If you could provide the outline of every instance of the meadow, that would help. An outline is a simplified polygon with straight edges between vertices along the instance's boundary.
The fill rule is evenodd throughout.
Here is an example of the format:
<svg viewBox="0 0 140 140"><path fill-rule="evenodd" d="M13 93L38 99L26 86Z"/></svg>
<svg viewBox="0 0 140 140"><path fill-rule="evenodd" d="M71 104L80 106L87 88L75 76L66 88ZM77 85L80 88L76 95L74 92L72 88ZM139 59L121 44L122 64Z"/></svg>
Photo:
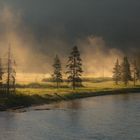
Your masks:
<svg viewBox="0 0 140 140"><path fill-rule="evenodd" d="M69 100L94 96L99 96L103 95L116 94L134 92L139 92L140 90L140 83L139 81L135 87L133 84L133 82L129 82L129 85L125 87L123 83L118 84L120 85L115 85L115 83L110 79L103 79L99 78L97 79L84 79L82 87L79 87L74 90L71 87L67 82L63 82L60 87L61 88L56 89L56 84L53 82L48 81L48 82L28 83L21 83L16 85L16 93L6 96L3 94L0 95L1 96L0 101L0 110L5 110L13 108L18 109L16 108L23 107L27 107L33 105L37 105L46 104L58 101Z"/></svg>
<svg viewBox="0 0 140 140"><path fill-rule="evenodd" d="M17 84L17 90L16 88L17 93L21 93L27 95L38 95L42 96L48 94L48 95L52 95L56 93L61 95L64 94L72 93L91 92L103 91L114 90L122 89L133 88L140 88L140 82L138 81L135 87L133 83L134 82L129 82L128 86L126 86L122 83L120 83L117 85L109 78L104 79L100 78L96 78L92 79L85 79L83 82L83 86L81 87L79 87L74 90L73 90L71 86L66 82L61 83L60 88L56 88L56 83L48 81L48 82L29 83L19 84Z"/></svg>

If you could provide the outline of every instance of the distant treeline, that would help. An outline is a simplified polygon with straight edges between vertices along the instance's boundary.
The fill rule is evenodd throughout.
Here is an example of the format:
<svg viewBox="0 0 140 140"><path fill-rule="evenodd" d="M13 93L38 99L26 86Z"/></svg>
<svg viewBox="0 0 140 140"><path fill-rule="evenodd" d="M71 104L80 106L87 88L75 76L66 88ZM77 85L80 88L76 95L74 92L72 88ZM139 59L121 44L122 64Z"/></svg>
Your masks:
<svg viewBox="0 0 140 140"><path fill-rule="evenodd" d="M93 79L87 78L81 78L83 72L82 67L82 61L80 55L80 53L77 46L74 46L68 58L68 60L66 66L66 72L67 78L65 79L63 78L61 62L57 54L56 57L55 56L53 67L53 73L51 78L49 79L43 79L44 82L54 82L56 83L56 87L59 88L61 83L63 82L67 82L71 84L74 90L77 86L78 87L82 86L82 82L85 81L96 82L111 81L109 80L113 79L117 86L119 83L119 82L123 82L126 87L130 81L134 81L134 85L136 85L136 83L140 78L140 73L136 60L130 65L130 64L127 57L125 56L123 59L121 64L120 65L118 58L113 69L112 74L112 78L97 78Z"/></svg>
<svg viewBox="0 0 140 140"><path fill-rule="evenodd" d="M129 82L129 81L133 81L134 82L134 86L135 86L137 81L140 80L140 71L137 64L136 60L135 59L131 65L130 64L127 57L124 57L122 62L120 65L118 58L113 69L113 79L115 82L117 86L119 83L119 82L123 82L125 85L126 87L127 85Z"/></svg>
<svg viewBox="0 0 140 140"><path fill-rule="evenodd" d="M94 77L87 78L89 77L85 78L87 77L82 77L82 82L89 82L98 83L103 82L112 81L112 77L99 77L95 78L97 77L93 78ZM43 77L42 82L56 82L51 78L53 77L49 78L44 78ZM63 82L68 82L68 79L67 78L63 78Z"/></svg>
<svg viewBox="0 0 140 140"><path fill-rule="evenodd" d="M11 52L9 47L7 62L8 62L8 65L6 65L6 69L5 69L0 60L0 84L1 90L6 89L8 92L8 94L11 88L14 92L15 91L15 87L36 87L34 88L43 87L43 88L50 87L58 87L56 88L63 87L70 87L67 85L72 85L70 86L74 89L77 87L81 87L83 86L82 82L90 82L97 83L107 81L109 81L113 79L117 86L121 81L122 84L122 81L126 87L130 81L133 81L135 86L140 77L140 73L136 60L132 61L134 62L130 64L127 57L125 56L122 61L121 64L117 58L117 60L112 71L112 78L82 78L83 69L82 68L82 60L77 46L73 46L72 50L69 55L66 66L66 70L65 74L67 75L67 78L63 78L63 74L62 70L61 61L58 55L55 56L53 66L53 70L51 78L41 80L44 82L54 82L55 84L55 86L51 84L47 86L45 85L41 85L37 83L33 83L26 85L15 84L16 79L15 78L16 73L15 70L14 65L15 67L15 62L11 57ZM6 80L5 87L3 86L4 84L4 77L6 74ZM64 82L69 83L67 84L61 84Z"/></svg>

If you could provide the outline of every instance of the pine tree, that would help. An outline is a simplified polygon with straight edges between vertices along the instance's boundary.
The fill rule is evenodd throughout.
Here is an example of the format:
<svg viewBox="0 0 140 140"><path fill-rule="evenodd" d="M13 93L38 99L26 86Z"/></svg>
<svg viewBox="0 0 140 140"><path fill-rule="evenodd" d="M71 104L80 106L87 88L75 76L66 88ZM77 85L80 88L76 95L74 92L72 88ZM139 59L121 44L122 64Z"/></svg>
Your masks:
<svg viewBox="0 0 140 140"><path fill-rule="evenodd" d="M133 69L132 70L133 74L133 78L134 86L136 85L137 80L139 80L140 76L140 72L137 65L136 60L135 60L133 64Z"/></svg>
<svg viewBox="0 0 140 140"><path fill-rule="evenodd" d="M61 82L63 82L62 75L62 71L61 62L58 56L56 55L55 59L54 60L54 64L53 65L54 71L52 75L53 81L57 83L56 84L57 88L59 88Z"/></svg>
<svg viewBox="0 0 140 140"><path fill-rule="evenodd" d="M113 69L113 79L115 82L117 86L118 84L121 79L121 67L119 63L119 62L118 58Z"/></svg>
<svg viewBox="0 0 140 140"><path fill-rule="evenodd" d="M121 65L121 79L123 83L124 81L125 86L127 86L127 85L129 81L129 80L133 79L131 77L130 65L127 57L124 57L123 61Z"/></svg>
<svg viewBox="0 0 140 140"><path fill-rule="evenodd" d="M71 53L70 54L68 61L68 63L66 67L67 67L67 72L66 72L68 75L68 80L72 85L73 89L75 89L77 87L82 86L82 81L81 76L83 71L82 68L82 61L80 55L80 53L77 47L78 46L74 46Z"/></svg>
<svg viewBox="0 0 140 140"><path fill-rule="evenodd" d="M3 77L2 79L4 72L3 71L1 59L0 60L0 84L2 84L2 83Z"/></svg>

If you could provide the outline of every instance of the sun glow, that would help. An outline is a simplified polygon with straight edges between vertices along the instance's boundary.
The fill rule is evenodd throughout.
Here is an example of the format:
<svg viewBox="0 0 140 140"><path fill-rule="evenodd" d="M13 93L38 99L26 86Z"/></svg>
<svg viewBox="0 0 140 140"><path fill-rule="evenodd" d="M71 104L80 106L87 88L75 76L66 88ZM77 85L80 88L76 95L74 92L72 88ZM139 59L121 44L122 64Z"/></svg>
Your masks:
<svg viewBox="0 0 140 140"><path fill-rule="evenodd" d="M49 74L35 73L17 73L16 75L16 79L17 83L27 83L36 82L40 82L43 80L41 79L48 78L51 76Z"/></svg>
<svg viewBox="0 0 140 140"><path fill-rule="evenodd" d="M11 45L11 49L15 58L17 65L17 70L16 68L17 76L17 82L40 82L43 78L47 78L51 76L52 72L52 68L53 60L56 54L59 55L62 62L62 66L63 76L64 78L68 77L65 74L67 61L70 51L69 47L70 45L69 43L63 40L57 40L53 38L46 37L41 43L37 40L35 36L25 25L20 12L16 12L6 6L3 11L0 15L1 20L0 23L1 26L4 26L4 30L2 36L0 36L0 41L1 57L3 57L10 41ZM119 50L108 47L102 37L88 36L83 39L77 39L76 43L80 51L82 59L83 67L83 77L112 77L112 69L115 62L117 58L121 58L122 54ZM2 55L1 52L5 52Z"/></svg>

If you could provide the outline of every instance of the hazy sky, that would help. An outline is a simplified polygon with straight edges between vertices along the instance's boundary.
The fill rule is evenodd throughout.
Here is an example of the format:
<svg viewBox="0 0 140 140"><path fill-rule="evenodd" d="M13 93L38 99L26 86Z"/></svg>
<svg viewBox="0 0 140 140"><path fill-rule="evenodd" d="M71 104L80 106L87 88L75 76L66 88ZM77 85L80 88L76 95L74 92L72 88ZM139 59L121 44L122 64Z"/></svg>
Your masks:
<svg viewBox="0 0 140 140"><path fill-rule="evenodd" d="M139 47L140 43L140 2L139 0L0 0L1 9L4 5L8 5L16 10L18 10L22 13L23 17L25 23L36 36L40 39L44 38L46 34L50 37L58 38L62 37L66 39L71 42L74 42L75 39L80 38L91 35L98 36L102 37L107 43L112 44L109 46L117 47L123 49L133 47Z"/></svg>
<svg viewBox="0 0 140 140"><path fill-rule="evenodd" d="M38 72L42 72L51 73L53 59L57 53L63 62L63 66L64 68L69 54L73 45L78 45L83 61L84 72L93 75L101 75L103 65L106 69L106 75L112 75L112 69L117 58L121 58L124 56L124 52L128 52L130 58L130 53L137 55L139 60L140 53L139 49L140 43L140 1L138 0L0 0L0 49L4 48L4 46L8 46L7 43L10 42L13 48L13 52L14 52L19 65L20 69L24 71ZM135 57L131 57L132 59L137 58Z"/></svg>

